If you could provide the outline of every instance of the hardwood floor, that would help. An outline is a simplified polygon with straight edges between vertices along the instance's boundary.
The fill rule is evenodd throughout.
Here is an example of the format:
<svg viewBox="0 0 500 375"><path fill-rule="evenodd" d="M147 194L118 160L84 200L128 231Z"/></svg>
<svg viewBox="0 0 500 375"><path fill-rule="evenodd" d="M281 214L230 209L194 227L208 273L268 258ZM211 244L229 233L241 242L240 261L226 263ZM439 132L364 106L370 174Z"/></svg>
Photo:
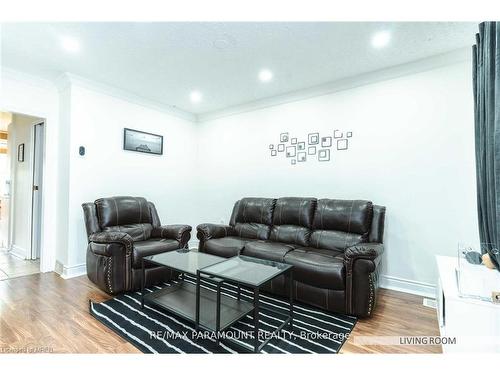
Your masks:
<svg viewBox="0 0 500 375"><path fill-rule="evenodd" d="M58 353L138 353L138 350L89 315L88 310L88 300L101 301L111 298L95 287L85 276L64 280L54 273L47 273L26 276L0 281L0 353L28 350L41 350ZM430 353L441 352L440 347L434 346L360 346L355 343L356 336L439 335L435 310L422 306L422 298L408 294L381 289L377 308L373 318L359 321L349 339L342 348L342 353Z"/></svg>

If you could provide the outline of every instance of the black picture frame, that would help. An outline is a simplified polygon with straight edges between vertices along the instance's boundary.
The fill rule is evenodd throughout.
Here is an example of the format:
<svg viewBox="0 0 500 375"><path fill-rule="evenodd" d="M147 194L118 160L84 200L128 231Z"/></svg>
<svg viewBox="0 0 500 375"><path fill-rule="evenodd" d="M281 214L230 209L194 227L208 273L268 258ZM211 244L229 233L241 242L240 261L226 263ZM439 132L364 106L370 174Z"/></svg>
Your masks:
<svg viewBox="0 0 500 375"><path fill-rule="evenodd" d="M124 128L123 143L123 150L159 155L163 155L163 136L157 134L145 132L128 128ZM135 139L133 139L135 135ZM141 138L143 139L136 139Z"/></svg>
<svg viewBox="0 0 500 375"><path fill-rule="evenodd" d="M25 158L25 154L24 149L25 149L25 145L26 144L22 143L18 145L18 153L17 158L18 162L24 162Z"/></svg>

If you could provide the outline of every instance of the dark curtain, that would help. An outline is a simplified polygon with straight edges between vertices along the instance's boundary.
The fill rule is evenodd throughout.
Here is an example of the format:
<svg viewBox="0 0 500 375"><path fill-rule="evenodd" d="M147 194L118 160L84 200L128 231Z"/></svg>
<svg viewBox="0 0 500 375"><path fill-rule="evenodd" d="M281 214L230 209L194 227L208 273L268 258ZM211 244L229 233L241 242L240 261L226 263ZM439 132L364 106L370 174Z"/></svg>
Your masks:
<svg viewBox="0 0 500 375"><path fill-rule="evenodd" d="M479 25L479 32L476 36L476 43L473 47L473 84L475 108L475 142L477 177L477 190L480 242L493 244L496 249L500 249L500 112L499 108L500 102L500 22L484 22ZM495 250L489 250L490 256L496 267L500 272L500 255Z"/></svg>

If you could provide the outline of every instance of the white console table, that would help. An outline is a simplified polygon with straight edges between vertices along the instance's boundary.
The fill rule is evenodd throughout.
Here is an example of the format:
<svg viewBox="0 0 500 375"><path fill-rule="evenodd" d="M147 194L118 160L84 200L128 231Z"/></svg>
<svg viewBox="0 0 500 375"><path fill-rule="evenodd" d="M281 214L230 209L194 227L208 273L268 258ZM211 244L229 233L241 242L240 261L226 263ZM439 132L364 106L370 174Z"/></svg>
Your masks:
<svg viewBox="0 0 500 375"><path fill-rule="evenodd" d="M459 296L456 274L457 259L453 257L436 256L439 274L437 293L437 312L441 337L451 338L456 337L456 344L443 345L443 353L464 352L490 352L500 353L500 305L475 299L463 298ZM485 268L485 272L490 271Z"/></svg>

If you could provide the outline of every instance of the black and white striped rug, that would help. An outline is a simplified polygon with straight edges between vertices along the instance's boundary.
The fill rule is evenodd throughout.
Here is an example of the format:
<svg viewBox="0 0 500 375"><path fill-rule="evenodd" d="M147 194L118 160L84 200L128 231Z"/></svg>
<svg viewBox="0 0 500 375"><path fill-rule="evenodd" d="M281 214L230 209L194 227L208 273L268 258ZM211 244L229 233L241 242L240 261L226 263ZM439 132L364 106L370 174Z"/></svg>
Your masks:
<svg viewBox="0 0 500 375"><path fill-rule="evenodd" d="M248 351L230 342L235 340L252 351L253 317L248 315L228 329L225 334L233 340L223 340L216 346L215 338L210 332L195 332L194 324L166 311L147 305L141 310L139 292L123 294L102 303L90 302L90 314L144 353L247 353ZM356 322L356 317L326 312L307 305L295 303L293 331L288 325L262 349L261 353L337 353L350 334ZM271 332L282 323L284 318L282 315L266 309L266 307L287 313L289 306L285 300L270 294L260 294L260 333L263 338L266 332ZM236 298L236 287L224 283L223 294ZM242 297L252 298L252 292L242 287ZM214 286L207 282L203 286L210 289ZM159 290L160 286L151 287L148 291ZM186 281L194 283L194 279L188 277Z"/></svg>

